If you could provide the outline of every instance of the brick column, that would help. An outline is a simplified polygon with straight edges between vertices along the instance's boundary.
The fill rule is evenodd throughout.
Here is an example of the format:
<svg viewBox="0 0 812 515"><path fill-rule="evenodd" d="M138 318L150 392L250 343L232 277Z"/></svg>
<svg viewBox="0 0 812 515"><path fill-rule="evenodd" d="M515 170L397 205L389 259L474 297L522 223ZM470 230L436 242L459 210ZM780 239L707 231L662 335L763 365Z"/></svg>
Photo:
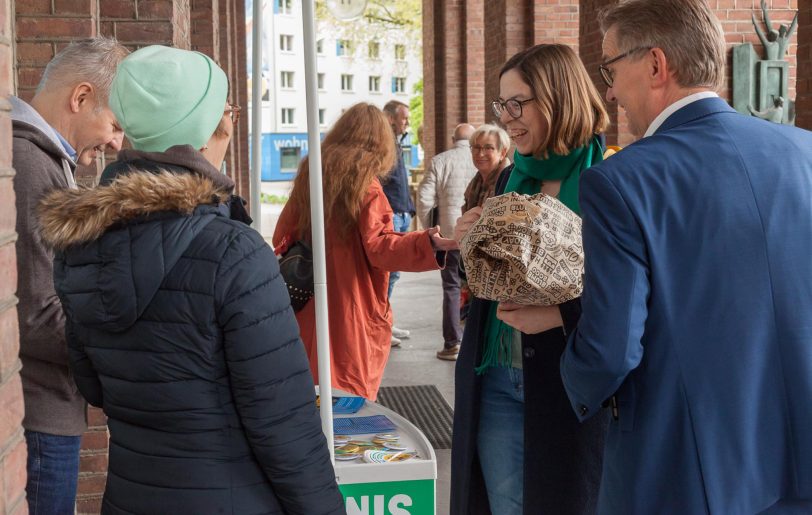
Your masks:
<svg viewBox="0 0 812 515"><path fill-rule="evenodd" d="M561 43L572 47L578 52L579 40L579 0L558 0L554 2L543 0L535 0L532 6L533 32L533 44L550 43Z"/></svg>
<svg viewBox="0 0 812 515"><path fill-rule="evenodd" d="M797 111L796 125L812 131L812 0L799 0L799 19L797 33L798 40L797 54L796 113Z"/></svg>
<svg viewBox="0 0 812 515"><path fill-rule="evenodd" d="M464 83L466 91L465 100L466 104L464 111L467 116L459 120L460 123L466 121L476 127L482 124L491 117L489 104L491 99L486 96L486 78L483 72L485 65L485 0L468 0L465 4L465 38L464 42L465 54L465 79Z"/></svg>
<svg viewBox="0 0 812 515"><path fill-rule="evenodd" d="M235 192L249 201L250 195L250 175L248 145L248 105L246 49L245 4L244 0L212 0L211 5L212 21L217 11L218 19L216 23L217 30L212 32L213 44L219 38L219 56L213 56L226 73L230 84L230 101L243 107L244 113L235 129L226 159L227 174L236 182ZM193 31L193 44L203 45L202 32ZM199 1L195 0L195 10ZM209 21L202 21L206 26ZM253 212L252 216L260 216Z"/></svg>
<svg viewBox="0 0 812 515"><path fill-rule="evenodd" d="M187 49L191 49L190 20L190 0L95 0L98 2L100 31L102 34L115 37L123 44L135 49L146 45L159 44Z"/></svg>
<svg viewBox="0 0 812 515"><path fill-rule="evenodd" d="M16 306L17 271L15 247L16 235L15 229L16 214L13 184L11 125L9 114L10 106L5 98L13 89L12 63L13 59L10 0L0 0L0 475L3 479L0 495L0 512L10 514L26 514L28 509L25 497L26 469L26 447L21 424L24 411L20 375L18 320Z"/></svg>

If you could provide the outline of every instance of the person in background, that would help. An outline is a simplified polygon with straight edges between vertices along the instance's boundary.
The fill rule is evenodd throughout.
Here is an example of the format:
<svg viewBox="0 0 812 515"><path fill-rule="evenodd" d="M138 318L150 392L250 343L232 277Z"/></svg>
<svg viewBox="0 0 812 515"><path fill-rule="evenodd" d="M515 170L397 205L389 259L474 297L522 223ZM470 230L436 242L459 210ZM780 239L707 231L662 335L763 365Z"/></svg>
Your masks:
<svg viewBox="0 0 812 515"><path fill-rule="evenodd" d="M600 69L607 86L606 99L624 107L633 134L640 139L584 174L580 185L586 265L581 317L561 360L561 374L574 411L584 421L602 413L602 403L613 405L615 418L608 433L599 508L603 514L812 514L812 281L812 220L809 216L812 196L812 132L740 115L715 93L725 79L726 40L722 25L704 0L629 0L610 7L602 16L604 62ZM536 312L534 330L545 330L551 317Z"/></svg>
<svg viewBox="0 0 812 515"><path fill-rule="evenodd" d="M370 104L359 103L346 110L325 137L322 147L324 201L332 384L336 388L372 400L376 398L390 350L392 312L387 293L390 270L402 270L415 272L439 269L444 263L446 251L458 249L456 241L441 237L439 227L417 232L404 233L395 231L393 224L394 216L381 187L380 179L389 173L397 153L387 118L380 109ZM310 240L311 228L309 186L309 163L306 158L300 165L288 203L284 207L274 232L273 243L277 247L286 241ZM318 384L315 302L311 299L297 314L303 341L310 361L311 371Z"/></svg>
<svg viewBox="0 0 812 515"><path fill-rule="evenodd" d="M134 149L120 152L117 160L104 171L100 187L51 193L40 206L43 239L58 250L54 274L56 287L66 314L71 366L78 389L91 404L104 408L110 433L109 466L102 513L215 513L344 514L344 510L315 402L314 386L276 258L260 234L240 221L230 219L233 181L220 171L240 108L227 103L228 83L224 72L205 54L156 45L142 48L121 62L111 90L110 105Z"/></svg>
<svg viewBox="0 0 812 515"><path fill-rule="evenodd" d="M571 410L559 373L559 360L567 339L562 326L534 335L508 317L519 306L473 298L456 369L454 428L452 454L451 514L456 515L480 514L507 515L535 514L578 515L595 513L600 480L603 445L608 413L582 424ZM579 214L578 185L582 172L603 158L598 135L608 127L608 116L600 97L576 53L564 44L541 44L514 55L500 70L499 99L493 102L493 111L516 145L514 165L503 174L495 188L497 194L513 191L524 194L544 193L558 198L568 208ZM463 214L454 230L459 241L482 213L478 206ZM552 308L574 327L580 307L578 299ZM483 186L476 203L488 194Z"/></svg>
<svg viewBox="0 0 812 515"><path fill-rule="evenodd" d="M478 172L467 186L464 195L464 203L462 209L462 213L468 212L475 207L482 207L486 199L495 195L496 184L499 177L512 164L506 154L510 147L510 138L502 128L491 124L482 124L472 135L470 139L470 146L474 165ZM465 274L464 269L460 269L461 286L460 307L460 320L466 320L469 313L472 298Z"/></svg>
<svg viewBox="0 0 812 515"><path fill-rule="evenodd" d="M26 494L30 514L74 514L79 467L80 438L86 428L86 403L74 386L69 369L63 310L53 286L53 251L43 244L37 232L36 207L43 195L50 190L75 188L74 172L77 164L90 165L108 147L118 151L124 135L108 105L110 86L119 63L129 52L113 39L100 37L72 43L59 52L47 66L34 96L29 103L10 95L13 142L12 163L16 173L14 180L16 223L17 286L21 371L25 412L23 427L28 449Z"/></svg>
<svg viewBox="0 0 812 515"><path fill-rule="evenodd" d="M380 179L383 186L383 191L394 214L393 222L395 232L409 232L412 219L416 212L409 185L409 174L404 161L401 142L407 135L406 131L409 126L409 109L407 105L397 100L390 100L383 108L394 136L396 151L395 161L390 173ZM410 331L392 325L391 346L396 347L401 345L403 339L409 338ZM400 272L394 270L390 273L388 288L388 298L391 298L394 286L400 277Z"/></svg>
<svg viewBox="0 0 812 515"><path fill-rule="evenodd" d="M418 189L417 201L417 213L423 227L430 227L436 224L440 226L442 233L449 236L453 234L454 225L461 212L466 187L477 172L472 162L469 140L475 129L471 124L463 123L455 128L452 136L453 148L437 155L432 158ZM460 319L460 254L457 249L446 253L446 266L441 272L443 292L442 310L443 314L442 322L444 343L443 348L436 353L439 359L456 361L462 334ZM434 220L433 213L437 215Z"/></svg>

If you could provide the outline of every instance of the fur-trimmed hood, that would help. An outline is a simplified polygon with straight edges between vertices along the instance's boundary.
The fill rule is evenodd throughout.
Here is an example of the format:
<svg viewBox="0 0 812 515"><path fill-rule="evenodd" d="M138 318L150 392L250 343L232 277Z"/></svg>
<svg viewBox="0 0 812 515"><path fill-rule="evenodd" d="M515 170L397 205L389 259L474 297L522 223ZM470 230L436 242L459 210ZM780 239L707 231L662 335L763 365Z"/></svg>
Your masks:
<svg viewBox="0 0 812 515"><path fill-rule="evenodd" d="M210 179L189 173L176 174L136 172L118 177L110 185L87 189L54 191L45 197L40 204L40 228L43 241L57 249L54 265L54 286L65 307L80 324L112 332L124 331L135 323L151 303L169 272L178 264L193 241L217 218L229 220L226 191L215 187Z"/></svg>
<svg viewBox="0 0 812 515"><path fill-rule="evenodd" d="M45 196L40 203L40 230L43 242L58 250L63 250L70 246L90 242L102 236L110 227L160 212L177 212L190 216L198 206L223 204L229 197L227 190L216 188L210 179L193 174L174 174L166 172L158 174L136 172L121 176L108 186L70 190L56 190Z"/></svg>

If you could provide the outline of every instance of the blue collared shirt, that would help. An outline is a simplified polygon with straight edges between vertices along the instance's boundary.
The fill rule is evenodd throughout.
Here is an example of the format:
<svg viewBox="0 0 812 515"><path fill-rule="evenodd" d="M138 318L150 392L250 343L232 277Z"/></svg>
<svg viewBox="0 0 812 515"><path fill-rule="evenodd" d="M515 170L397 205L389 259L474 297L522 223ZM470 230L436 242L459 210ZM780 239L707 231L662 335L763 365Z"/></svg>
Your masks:
<svg viewBox="0 0 812 515"><path fill-rule="evenodd" d="M54 128L54 132L58 138L64 149L71 159L75 162L78 156L77 152L63 136Z"/></svg>

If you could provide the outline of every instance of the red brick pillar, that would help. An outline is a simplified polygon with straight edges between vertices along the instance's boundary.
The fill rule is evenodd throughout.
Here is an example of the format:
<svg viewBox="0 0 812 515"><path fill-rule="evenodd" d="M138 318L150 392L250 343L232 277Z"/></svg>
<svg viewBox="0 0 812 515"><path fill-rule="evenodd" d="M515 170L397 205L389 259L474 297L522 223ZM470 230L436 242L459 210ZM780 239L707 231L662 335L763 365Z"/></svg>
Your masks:
<svg viewBox="0 0 812 515"><path fill-rule="evenodd" d="M533 44L552 43L564 44L573 47L577 52L579 47L579 0L558 0L554 2L543 0L535 0L532 5L533 33Z"/></svg>
<svg viewBox="0 0 812 515"><path fill-rule="evenodd" d="M483 72L485 68L485 48L486 44L484 19L485 11L485 0L468 0L465 5L465 37L464 41L465 53L465 79L464 84L466 92L465 98L466 104L464 110L467 116L460 119L458 123L467 122L475 126L479 126L492 117L490 107L490 98L486 96L486 78ZM450 144L450 138L446 140Z"/></svg>
<svg viewBox="0 0 812 515"><path fill-rule="evenodd" d="M230 99L232 103L242 106L244 110L233 135L229 151L226 157L227 174L236 182L236 193L248 200L250 196L250 177L248 143L248 102L246 49L245 0L213 0L212 5L213 17L216 3L219 10L219 20L216 25L220 30L212 33L215 42L219 37L219 57L218 62L226 72L230 85ZM259 214L252 211L252 215L259 216Z"/></svg>
<svg viewBox="0 0 812 515"><path fill-rule="evenodd" d="M797 33L798 40L797 55L796 110L797 116L795 125L812 131L812 0L799 0L799 19Z"/></svg>
<svg viewBox="0 0 812 515"><path fill-rule="evenodd" d="M190 0L98 0L100 33L117 38L120 42L134 50L143 46L158 44L187 49L191 49L190 24Z"/></svg>
<svg viewBox="0 0 812 515"><path fill-rule="evenodd" d="M21 424L24 411L20 375L18 319L16 309L17 272L15 247L16 235L15 231L16 215L13 185L11 126L9 115L10 107L5 97L13 90L13 77L9 74L13 58L11 21L11 6L9 0L0 0L0 92L0 475L3 479L0 495L0 513L24 515L28 510L25 498L26 468L26 447Z"/></svg>

